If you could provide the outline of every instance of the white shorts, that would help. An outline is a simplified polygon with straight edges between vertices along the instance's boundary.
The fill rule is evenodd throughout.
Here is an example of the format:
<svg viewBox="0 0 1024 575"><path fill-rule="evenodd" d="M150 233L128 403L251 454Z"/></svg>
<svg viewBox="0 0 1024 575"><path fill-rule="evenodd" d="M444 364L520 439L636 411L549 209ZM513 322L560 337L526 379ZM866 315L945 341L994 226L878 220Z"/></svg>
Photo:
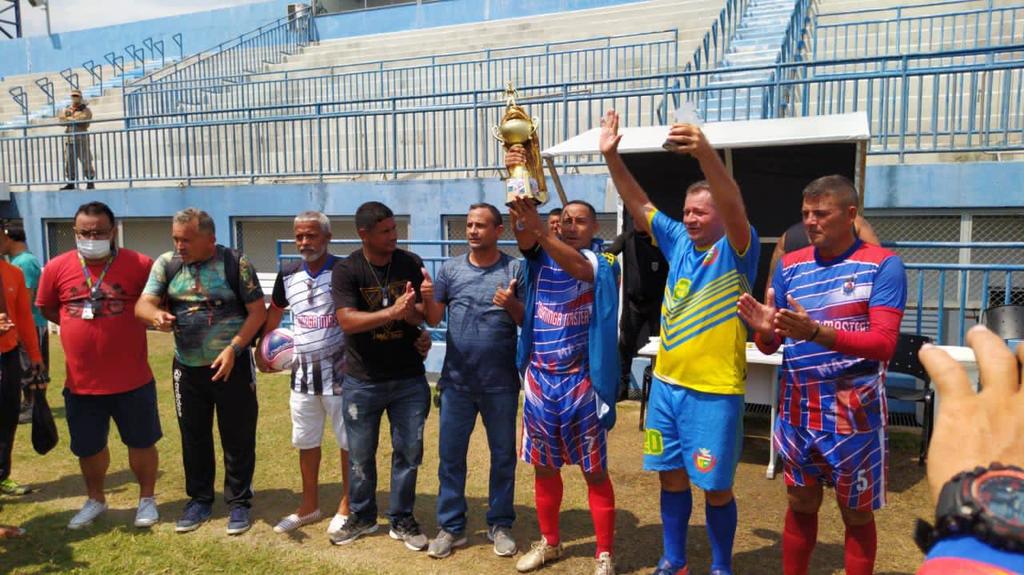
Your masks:
<svg viewBox="0 0 1024 575"><path fill-rule="evenodd" d="M290 398L290 410L293 427L292 432L292 445L299 449L312 449L321 446L325 423L325 419L329 417L339 448L347 451L348 446L342 411L342 396L321 396L305 394L292 390Z"/></svg>

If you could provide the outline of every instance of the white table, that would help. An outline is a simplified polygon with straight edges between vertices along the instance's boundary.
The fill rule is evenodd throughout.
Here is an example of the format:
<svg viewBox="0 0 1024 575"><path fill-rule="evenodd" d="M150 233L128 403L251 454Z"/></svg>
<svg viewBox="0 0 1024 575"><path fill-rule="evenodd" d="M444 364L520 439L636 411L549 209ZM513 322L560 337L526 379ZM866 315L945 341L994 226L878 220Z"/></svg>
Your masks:
<svg viewBox="0 0 1024 575"><path fill-rule="evenodd" d="M782 348L772 355L764 354L749 342L746 349L747 369L747 380L745 400L750 403L770 405L770 429L769 445L773 436L778 413L779 381L778 370L782 363ZM969 379L977 389L978 381L978 372L973 350L967 347L953 346L937 346L963 365L968 374ZM653 358L657 355L659 344L659 337L651 337L648 343L639 350L637 355ZM776 474L777 453L771 447L766 474L767 479L773 479ZM938 413L938 399L936 395L934 415Z"/></svg>

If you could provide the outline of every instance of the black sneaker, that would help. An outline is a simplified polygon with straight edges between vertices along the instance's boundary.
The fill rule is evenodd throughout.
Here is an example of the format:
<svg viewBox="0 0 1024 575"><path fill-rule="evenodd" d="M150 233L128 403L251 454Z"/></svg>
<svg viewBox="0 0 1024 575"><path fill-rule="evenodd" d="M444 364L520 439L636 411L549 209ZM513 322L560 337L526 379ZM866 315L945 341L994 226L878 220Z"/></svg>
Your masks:
<svg viewBox="0 0 1024 575"><path fill-rule="evenodd" d="M333 545L346 545L354 541L363 535L376 532L378 528L376 521L366 521L359 518L353 514L349 518L339 530L328 537Z"/></svg>
<svg viewBox="0 0 1024 575"><path fill-rule="evenodd" d="M414 517L408 516L400 519L396 522L392 524L389 535L393 539L403 541L407 548L414 551L421 551L427 548L428 544L428 538L422 533L418 524Z"/></svg>

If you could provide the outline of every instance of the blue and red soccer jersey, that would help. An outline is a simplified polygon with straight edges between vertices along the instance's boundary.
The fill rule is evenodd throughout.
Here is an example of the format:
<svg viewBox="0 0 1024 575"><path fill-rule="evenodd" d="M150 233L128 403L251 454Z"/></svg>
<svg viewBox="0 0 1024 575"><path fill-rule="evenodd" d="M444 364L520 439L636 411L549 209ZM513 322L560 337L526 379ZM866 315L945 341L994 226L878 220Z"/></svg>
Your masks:
<svg viewBox="0 0 1024 575"><path fill-rule="evenodd" d="M906 276L901 260L890 250L858 241L845 253L830 261L817 260L813 246L786 254L772 280L777 308L788 308L787 295L793 297L816 322L835 329L847 340L869 330L873 323L885 323L884 328L897 331L906 301ZM786 338L781 375L780 417L795 427L838 433L869 432L885 425L887 413L884 389L886 362L842 353L808 341Z"/></svg>
<svg viewBox="0 0 1024 575"><path fill-rule="evenodd" d="M594 308L595 284L575 279L542 250L538 249L526 256L539 259L540 268L536 278L536 294L534 308L526 311L533 314L533 345L524 380L524 408L521 458L528 463L548 467L560 467L567 464L580 465L585 472L596 472L606 468L606 430L600 425L596 393L589 372L588 335ZM584 249L582 253L594 264L596 275L598 254Z"/></svg>

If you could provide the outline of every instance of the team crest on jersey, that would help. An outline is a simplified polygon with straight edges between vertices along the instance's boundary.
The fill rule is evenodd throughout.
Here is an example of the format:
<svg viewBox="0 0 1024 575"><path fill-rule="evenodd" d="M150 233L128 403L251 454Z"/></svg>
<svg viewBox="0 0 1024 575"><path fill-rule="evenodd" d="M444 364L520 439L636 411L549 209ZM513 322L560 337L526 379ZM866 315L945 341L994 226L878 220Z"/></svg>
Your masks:
<svg viewBox="0 0 1024 575"><path fill-rule="evenodd" d="M719 252L716 246L712 246L708 251L704 258L702 262L702 266L707 267L711 266L718 258Z"/></svg>
<svg viewBox="0 0 1024 575"><path fill-rule="evenodd" d="M717 458L706 448L700 448L693 453L693 459L698 471L705 473L710 472L717 465Z"/></svg>
<svg viewBox="0 0 1024 575"><path fill-rule="evenodd" d="M850 275L843 284L843 292L848 295L854 292L855 286L855 277Z"/></svg>
<svg viewBox="0 0 1024 575"><path fill-rule="evenodd" d="M689 279L685 278L682 278L678 280L673 289L673 298L676 300L680 300L684 298L688 295L690 288L691 283Z"/></svg>

